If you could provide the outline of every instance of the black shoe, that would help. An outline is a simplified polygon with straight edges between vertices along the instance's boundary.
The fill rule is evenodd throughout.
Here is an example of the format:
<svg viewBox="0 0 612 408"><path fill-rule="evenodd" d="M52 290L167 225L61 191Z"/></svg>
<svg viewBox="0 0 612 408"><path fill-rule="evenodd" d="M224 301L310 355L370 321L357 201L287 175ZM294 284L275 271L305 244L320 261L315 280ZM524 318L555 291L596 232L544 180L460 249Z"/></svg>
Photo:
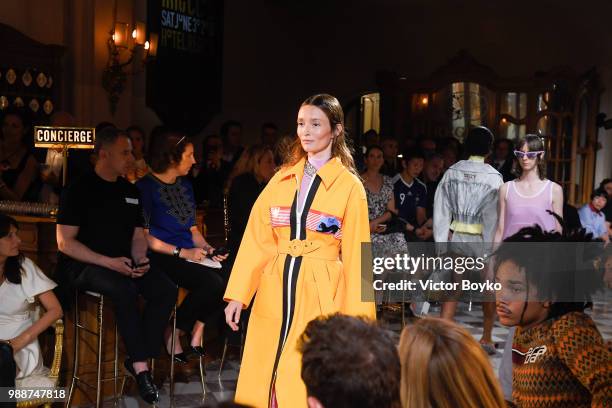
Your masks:
<svg viewBox="0 0 612 408"><path fill-rule="evenodd" d="M200 346L190 346L190 350L191 352L199 357L204 357L205 355L204 348Z"/></svg>
<svg viewBox="0 0 612 408"><path fill-rule="evenodd" d="M184 352L180 353L178 353L174 355L174 361L178 363L182 363L183 364L188 363L188 358L186 353Z"/></svg>
<svg viewBox="0 0 612 408"><path fill-rule="evenodd" d="M136 380L140 397L146 402L150 404L153 404L159 401L159 394L158 390L153 381L150 371L146 370L147 371L143 371L136 375Z"/></svg>

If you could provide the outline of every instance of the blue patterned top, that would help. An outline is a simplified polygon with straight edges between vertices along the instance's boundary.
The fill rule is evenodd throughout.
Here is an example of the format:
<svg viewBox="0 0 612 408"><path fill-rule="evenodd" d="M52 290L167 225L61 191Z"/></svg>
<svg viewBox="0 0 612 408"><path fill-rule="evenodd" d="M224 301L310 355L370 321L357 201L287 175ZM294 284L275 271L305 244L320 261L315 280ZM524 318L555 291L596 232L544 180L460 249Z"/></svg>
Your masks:
<svg viewBox="0 0 612 408"><path fill-rule="evenodd" d="M184 178L177 178L176 182L172 184L165 183L149 173L138 181L135 185L140 189L144 220L144 228L149 229L149 233L158 239L172 245L187 249L194 247L190 228L196 224L195 201L193 188L190 182Z"/></svg>

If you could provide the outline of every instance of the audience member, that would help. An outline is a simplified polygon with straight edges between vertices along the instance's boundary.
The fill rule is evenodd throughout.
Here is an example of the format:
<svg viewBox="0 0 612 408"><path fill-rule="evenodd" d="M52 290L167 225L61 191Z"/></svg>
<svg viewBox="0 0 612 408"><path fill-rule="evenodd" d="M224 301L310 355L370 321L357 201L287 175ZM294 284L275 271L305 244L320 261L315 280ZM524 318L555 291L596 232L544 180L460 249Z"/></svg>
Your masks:
<svg viewBox="0 0 612 408"><path fill-rule="evenodd" d="M607 192L608 197L606 205L602 210L604 214L609 235L612 239L612 179L606 178L600 183L599 188Z"/></svg>
<svg viewBox="0 0 612 408"><path fill-rule="evenodd" d="M196 204L200 204L205 200L210 208L223 208L223 191L226 180L231 170L231 164L222 159L223 155L223 147L221 138L215 135L210 135L204 140L203 155L203 161L199 169L199 173L193 181L193 185L195 194Z"/></svg>
<svg viewBox="0 0 612 408"><path fill-rule="evenodd" d="M402 172L397 175L393 180L393 188L395 203L397 210L398 216L407 222L406 227L407 236L406 241L415 241L417 231L426 221L427 190L425 184L417 178L423 170L424 162L424 156L421 150L417 149L410 149L403 152L401 163L402 163Z"/></svg>
<svg viewBox="0 0 612 408"><path fill-rule="evenodd" d="M39 193L36 183L39 171L38 164L32 152L32 143L33 139L31 125L27 119L25 111L17 108L7 108L4 112L0 144L0 198L5 200L20 201L37 201Z"/></svg>
<svg viewBox="0 0 612 408"><path fill-rule="evenodd" d="M49 149L39 149L42 153L44 163L40 165L40 176L42 183L40 195L40 201L48 203L55 204L59 204L59 199L63 185L63 149L47 148ZM70 113L58 111L51 115L50 126L65 127L69 127L74 126L74 119ZM68 166L70 169L70 164L71 154L68 158Z"/></svg>
<svg viewBox="0 0 612 408"><path fill-rule="evenodd" d="M419 138L417 142L417 146L423 153L426 159L429 155L430 155L435 153L437 149L437 145L435 140L433 138L426 136L424 136Z"/></svg>
<svg viewBox="0 0 612 408"><path fill-rule="evenodd" d="M142 210L138 188L119 176L125 174L133 157L127 133L108 126L96 134L95 151L98 157L94 171L82 177L62 192L57 222L57 234L58 248L61 253L58 263L57 277L69 288L74 286L81 290L94 291L108 297L115 306L115 316L119 331L125 343L127 351L126 369L136 378L140 395L145 401L152 403L158 401L158 391L152 379L147 363L148 359L157 357L167 321L175 304L177 293L176 285L160 270L150 266L147 256L147 243L143 229ZM139 312L138 295L142 295L146 301L143 317Z"/></svg>
<svg viewBox="0 0 612 408"><path fill-rule="evenodd" d="M433 240L433 207L434 199L438 184L443 171L443 157L435 152L427 157L424 163L423 174L423 180L426 186L427 192L426 216L427 222L420 228L416 230L416 237L423 241Z"/></svg>
<svg viewBox="0 0 612 408"><path fill-rule="evenodd" d="M307 390L307 404L309 408L394 408L400 406L399 394L400 365L396 346L392 335L375 324L366 319L336 314L325 317L321 317L308 323L298 345L302 358L301 375Z"/></svg>
<svg viewBox="0 0 612 408"><path fill-rule="evenodd" d="M62 317L62 309L53 291L56 284L48 278L30 259L23 256L19 250L20 240L17 234L18 226L16 220L0 213L0 300L0 341L8 344L12 349L17 371L8 372L16 382L16 387L51 387L55 385L47 378L48 370L43 365L43 358L37 338L41 333L54 324L56 320ZM46 311L39 319L35 320L34 305L38 301ZM0 355L0 367L4 367L5 357ZM49 382L43 384L44 379Z"/></svg>
<svg viewBox="0 0 612 408"><path fill-rule="evenodd" d="M242 142L242 125L240 122L233 120L229 120L222 124L220 131L220 135L223 143L223 152L222 159L233 166L239 158L244 149Z"/></svg>
<svg viewBox="0 0 612 408"><path fill-rule="evenodd" d="M139 180L136 184L140 191L144 216L145 235L149 245L151 261L154 266L163 271L180 287L188 289L189 293L177 311L174 357L176 361L186 363L187 359L180 342L180 336L191 333L190 351L203 357L204 351L201 346L204 324L224 308L222 296L225 284L222 274L211 267L201 264L206 256L216 261L223 261L227 256L213 256L214 249L205 239L197 227L195 201L192 186L186 176L195 162L193 144L184 136L174 131L166 131L150 143L148 158L152 172ZM172 342L172 326L167 326L165 335L166 349L170 355Z"/></svg>
<svg viewBox="0 0 612 408"><path fill-rule="evenodd" d="M612 351L609 344L605 343L591 318L583 311L592 305L591 300L594 291L601 287L601 277L593 270L594 260L601 252L590 243L592 237L581 230L561 233L555 232L545 232L537 225L519 231L505 240L495 253L495 279L502 289L496 292L497 312L501 324L516 328L512 348L513 372L512 376L513 402L518 408L553 407L571 407L579 408L612 406ZM575 247L581 243L580 271L569 265L577 265ZM572 250L565 250L557 244L572 244ZM580 273L580 284L576 284L576 272ZM539 245L528 251L529 245Z"/></svg>
<svg viewBox="0 0 612 408"><path fill-rule="evenodd" d="M587 232L592 234L594 238L600 238L606 242L610 241L609 232L606 223L605 216L602 210L606 205L608 199L608 195L604 189L598 188L591 193L591 202L585 205L578 210L578 212L582 226L586 229Z"/></svg>
<svg viewBox="0 0 612 408"><path fill-rule="evenodd" d="M230 231L228 242L228 247L230 254L229 266L233 265L233 261L240 245L252 207L259 195L275 172L275 164L272 150L266 145L261 144L248 147L243 153L229 176L227 190L229 191L228 200Z"/></svg>
<svg viewBox="0 0 612 408"><path fill-rule="evenodd" d="M266 122L261 127L261 140L262 144L266 145L272 148L275 146L278 140L279 136L278 128L276 124L270 122Z"/></svg>
<svg viewBox="0 0 612 408"><path fill-rule="evenodd" d="M402 170L401 166L401 162L398 157L398 141L394 138L387 137L382 140L382 149L384 161L383 165L380 172L386 176L393 177L397 174Z"/></svg>
<svg viewBox="0 0 612 408"><path fill-rule="evenodd" d="M393 183L390 177L379 173L384 161L382 148L375 144L367 148L365 160L366 171L361 174L367 197L373 257L393 257L397 254L406 254L408 249L403 232L393 232L385 233L393 216L397 212L393 190ZM382 302L382 293L377 290L376 297L377 305ZM385 280L386 275L379 278ZM386 269L386 273L393 271Z"/></svg>
<svg viewBox="0 0 612 408"><path fill-rule="evenodd" d="M476 407L497 408L505 408L505 403L498 383L487 357L478 344L467 331L454 322L435 318L423 318L413 325L405 327L401 336L399 348L401 367L400 391L402 406L406 408L472 408Z"/></svg>
<svg viewBox="0 0 612 408"><path fill-rule="evenodd" d="M126 175L127 180L133 183L143 177L148 171L148 167L145 158L146 151L145 144L145 134L143 129L135 125L127 127L126 131L132 144L132 152L135 158Z"/></svg>
<svg viewBox="0 0 612 408"><path fill-rule="evenodd" d="M497 139L494 144L493 151L493 156L490 163L502 176L505 183L512 180L516 177L513 173L513 163L514 165L513 154L514 146L512 141L508 139Z"/></svg>

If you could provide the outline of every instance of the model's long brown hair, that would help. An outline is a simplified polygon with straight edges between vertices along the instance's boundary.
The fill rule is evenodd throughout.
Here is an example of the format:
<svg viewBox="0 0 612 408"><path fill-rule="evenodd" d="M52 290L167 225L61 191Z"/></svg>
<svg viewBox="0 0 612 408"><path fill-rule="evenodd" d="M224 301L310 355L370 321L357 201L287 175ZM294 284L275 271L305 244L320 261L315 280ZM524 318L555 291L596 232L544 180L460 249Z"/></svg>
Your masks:
<svg viewBox="0 0 612 408"><path fill-rule="evenodd" d="M501 389L486 355L479 345L466 330L455 323L437 318L424 318L411 326L407 326L402 333L399 348L401 371L400 394L403 408L470 408L475 407L506 408Z"/></svg>
<svg viewBox="0 0 612 408"><path fill-rule="evenodd" d="M343 110L338 100L334 96L327 94L317 94L306 99L300 106L310 105L314 106L322 110L326 115L330 123L331 129L334 135L332 141L332 157L338 157L347 169L358 176L354 162L351 149L348 143L344 123L344 115ZM300 142L299 137L296 137L290 147L284 160L283 166L292 166L308 154L303 149ZM341 125L341 131L336 135L337 125Z"/></svg>

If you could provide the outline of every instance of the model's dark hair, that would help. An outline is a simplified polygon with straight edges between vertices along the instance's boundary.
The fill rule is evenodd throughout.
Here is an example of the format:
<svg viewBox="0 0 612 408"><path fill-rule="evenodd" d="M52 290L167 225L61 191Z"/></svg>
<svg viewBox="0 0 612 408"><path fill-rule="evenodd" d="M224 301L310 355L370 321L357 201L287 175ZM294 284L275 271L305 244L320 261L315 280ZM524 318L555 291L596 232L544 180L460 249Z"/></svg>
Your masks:
<svg viewBox="0 0 612 408"><path fill-rule="evenodd" d="M571 230L566 229L561 218L548 210L551 215L555 216L563 228L563 234L555 231L546 232L538 225L523 228L515 234L505 239L495 253L494 269L496 273L503 262L510 261L525 271L528 291L530 286L537 288L538 300L551 300L548 318L555 318L574 311L581 311L592 306L591 296L602 286L602 276L598 273L596 265L601 258L603 251L602 239L594 239L592 235L582 228ZM537 251L525 251L525 245L518 245L515 243L549 243L539 247ZM576 247L581 252L563 250L566 246L560 248L559 243L583 243ZM576 268L572 269L569 265L578 265L577 261L580 265L579 283L576 278ZM570 297L577 300L573 302L562 301ZM579 260L576 253L580 254Z"/></svg>
<svg viewBox="0 0 612 408"><path fill-rule="evenodd" d="M23 271L22 268L22 264L24 257L21 252L16 256L8 257L5 262L4 269L4 275L7 281L16 284L20 284ZM18 229L18 224L15 219L7 215L0 213L0 239L6 237L10 232L11 226Z"/></svg>
<svg viewBox="0 0 612 408"><path fill-rule="evenodd" d="M192 142L186 136L179 132L168 128L158 128L152 135L147 155L147 162L151 168L155 173L163 173L173 164L178 164L181 160L187 145Z"/></svg>
<svg viewBox="0 0 612 408"><path fill-rule="evenodd" d="M399 406L400 364L396 344L391 334L373 322L360 318L336 314L326 317L321 317L309 323L299 341L298 348L302 355L301 375L306 387L308 395L316 398L326 407L342 408L363 407L374 407L387 408Z"/></svg>
<svg viewBox="0 0 612 408"><path fill-rule="evenodd" d="M492 132L487 128L483 126L478 126L470 129L466 138L464 146L466 155L487 156L491 151L494 138Z"/></svg>

